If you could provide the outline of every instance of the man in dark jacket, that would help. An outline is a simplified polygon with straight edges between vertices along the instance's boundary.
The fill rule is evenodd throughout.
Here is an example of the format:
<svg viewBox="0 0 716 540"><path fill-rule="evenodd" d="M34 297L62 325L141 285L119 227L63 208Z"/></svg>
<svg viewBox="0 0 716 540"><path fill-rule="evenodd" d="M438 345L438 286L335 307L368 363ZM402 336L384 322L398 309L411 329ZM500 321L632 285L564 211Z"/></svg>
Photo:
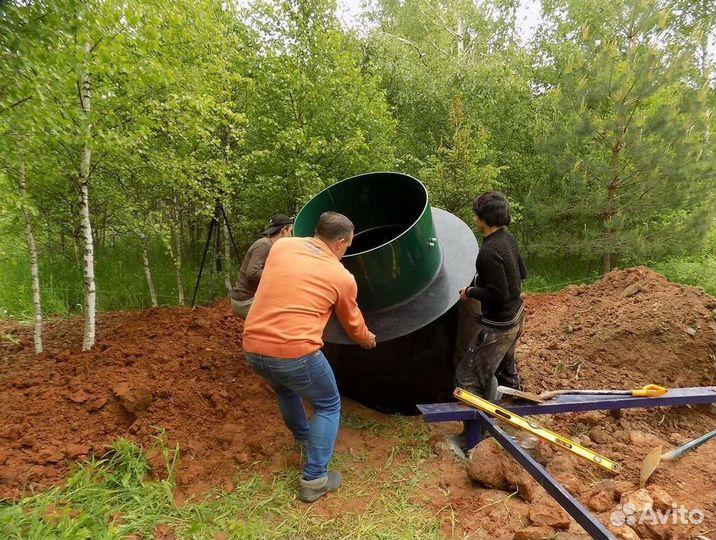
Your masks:
<svg viewBox="0 0 716 540"><path fill-rule="evenodd" d="M253 302L254 296L258 287L266 260L272 246L278 239L292 235L292 226L293 222L288 216L281 214L273 215L268 226L262 233L262 237L254 242L247 251L241 266L237 283L230 295L233 313L245 319Z"/></svg>
<svg viewBox="0 0 716 540"><path fill-rule="evenodd" d="M515 348L523 329L524 319L523 303L521 297L521 282L527 275L525 265L515 238L504 228L511 222L508 201L501 192L488 192L476 198L473 204L478 227L484 238L476 263L476 275L473 285L460 290L462 301L477 300L481 305L481 313L478 318L477 331L456 371L456 385L466 390L489 399L496 399L497 384L522 389L515 362Z"/></svg>

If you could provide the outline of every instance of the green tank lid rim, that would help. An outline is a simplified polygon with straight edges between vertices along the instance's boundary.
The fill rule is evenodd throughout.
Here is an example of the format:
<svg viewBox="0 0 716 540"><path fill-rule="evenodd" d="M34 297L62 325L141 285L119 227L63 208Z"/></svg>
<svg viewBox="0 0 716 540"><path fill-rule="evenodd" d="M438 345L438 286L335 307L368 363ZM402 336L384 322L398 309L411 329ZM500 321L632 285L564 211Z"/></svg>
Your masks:
<svg viewBox="0 0 716 540"><path fill-rule="evenodd" d="M294 224L299 224L302 213L309 211L309 207L310 203L325 193L330 194L330 190L338 186L352 182L362 178L380 175L388 175L410 179L421 189L421 193L424 197L424 203L422 209L410 225L406 227L404 231L379 245L373 246L362 251L344 255L343 259L348 260L379 249L394 242L410 232L430 208L429 195L427 188L422 182L413 176L404 173L392 171L373 171L352 176L332 184L315 195L303 206L294 219Z"/></svg>

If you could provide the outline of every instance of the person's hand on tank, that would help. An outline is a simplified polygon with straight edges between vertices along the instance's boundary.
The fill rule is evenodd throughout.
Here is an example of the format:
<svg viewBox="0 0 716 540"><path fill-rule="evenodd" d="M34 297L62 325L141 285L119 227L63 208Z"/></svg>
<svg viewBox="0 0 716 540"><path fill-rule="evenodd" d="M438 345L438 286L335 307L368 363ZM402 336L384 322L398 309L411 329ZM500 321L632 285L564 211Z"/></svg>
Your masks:
<svg viewBox="0 0 716 540"><path fill-rule="evenodd" d="M461 301L465 301L469 300L469 298L466 293L467 293L468 286L464 288L460 289L459 293L460 295L460 299Z"/></svg>
<svg viewBox="0 0 716 540"><path fill-rule="evenodd" d="M362 348L367 349L372 349L376 347L376 335L371 332L367 341L362 344L361 345Z"/></svg>

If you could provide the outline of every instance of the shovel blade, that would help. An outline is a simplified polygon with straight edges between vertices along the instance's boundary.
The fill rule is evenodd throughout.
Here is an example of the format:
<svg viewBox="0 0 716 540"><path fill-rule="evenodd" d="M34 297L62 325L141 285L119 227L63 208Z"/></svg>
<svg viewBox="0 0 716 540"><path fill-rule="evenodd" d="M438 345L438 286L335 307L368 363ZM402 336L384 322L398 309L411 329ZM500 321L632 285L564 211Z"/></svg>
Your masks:
<svg viewBox="0 0 716 540"><path fill-rule="evenodd" d="M509 387L503 386L498 386L498 391L504 395L508 395L512 397L536 403L542 403L545 401L539 396L531 392L522 391L514 389Z"/></svg>
<svg viewBox="0 0 716 540"><path fill-rule="evenodd" d="M659 465L661 459L662 447L661 445L652 449L646 456L643 461L640 473L640 488L644 488L646 482Z"/></svg>

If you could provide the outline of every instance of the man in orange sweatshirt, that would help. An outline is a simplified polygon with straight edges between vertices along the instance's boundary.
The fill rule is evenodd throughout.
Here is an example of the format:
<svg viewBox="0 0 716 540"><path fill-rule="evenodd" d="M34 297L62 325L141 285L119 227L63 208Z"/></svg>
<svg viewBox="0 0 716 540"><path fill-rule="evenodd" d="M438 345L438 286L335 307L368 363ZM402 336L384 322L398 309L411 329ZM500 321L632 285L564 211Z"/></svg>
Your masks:
<svg viewBox="0 0 716 540"><path fill-rule="evenodd" d="M356 302L357 288L354 276L339 262L352 243L354 226L346 216L333 212L326 212L320 216L313 238L283 238L274 244L266 261L262 277L244 326L243 347L251 367L268 382L276 394L280 411L284 421L296 440L306 449L306 459L300 484L299 499L310 503L342 485L341 474L326 469L332 456L339 425L341 401L333 372L322 351L322 333L334 309L347 334L363 348L370 349L376 347L376 338L368 329ZM314 413L310 423L307 418L303 403L304 399L312 405Z"/></svg>

